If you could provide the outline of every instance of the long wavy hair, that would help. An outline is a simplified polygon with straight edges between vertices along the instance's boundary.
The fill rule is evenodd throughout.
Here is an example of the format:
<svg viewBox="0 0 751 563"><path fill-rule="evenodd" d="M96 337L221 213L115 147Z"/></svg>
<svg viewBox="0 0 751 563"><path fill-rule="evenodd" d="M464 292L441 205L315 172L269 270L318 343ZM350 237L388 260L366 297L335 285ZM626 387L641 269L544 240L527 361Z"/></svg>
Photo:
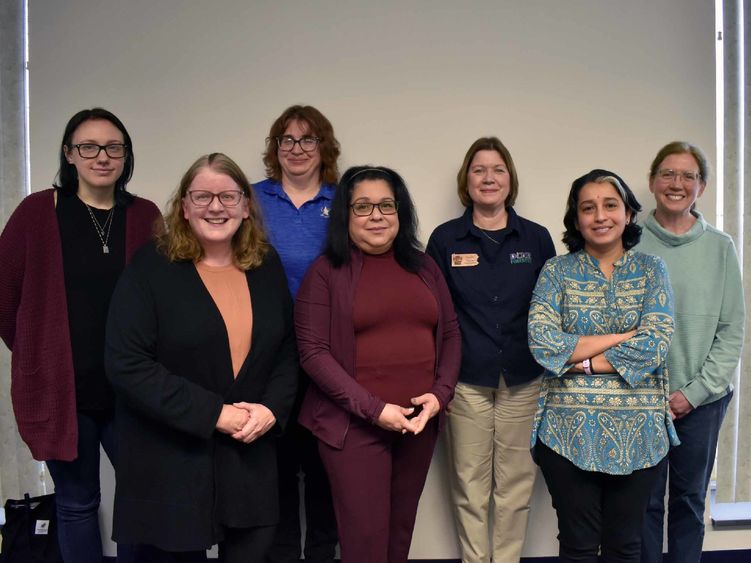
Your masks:
<svg viewBox="0 0 751 563"><path fill-rule="evenodd" d="M212 153L198 158L185 173L167 205L167 212L165 216L166 230L156 236L157 248L172 261L200 261L205 255L204 250L184 216L182 204L189 188L200 171L207 168L217 173L227 175L239 186L247 200L249 212L249 217L244 219L231 241L234 264L243 271L259 266L269 248L259 209L248 180L238 165L230 158L222 153Z"/></svg>

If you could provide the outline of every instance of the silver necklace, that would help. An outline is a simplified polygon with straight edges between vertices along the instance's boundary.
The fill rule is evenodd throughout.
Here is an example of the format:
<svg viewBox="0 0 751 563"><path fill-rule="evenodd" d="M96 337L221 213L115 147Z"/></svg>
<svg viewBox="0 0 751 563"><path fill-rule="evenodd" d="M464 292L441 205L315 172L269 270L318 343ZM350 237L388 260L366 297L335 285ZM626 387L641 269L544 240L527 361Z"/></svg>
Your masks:
<svg viewBox="0 0 751 563"><path fill-rule="evenodd" d="M479 229L484 236L491 241L497 245L501 245L500 241L497 240L491 237L484 229L480 228Z"/></svg>
<svg viewBox="0 0 751 563"><path fill-rule="evenodd" d="M110 235L114 210L115 206L111 208L103 225L100 225L89 205L85 203L86 208L93 223L96 231L102 244L102 250L104 254L108 254L109 250L108 243ZM104 234L106 229L106 235Z"/></svg>

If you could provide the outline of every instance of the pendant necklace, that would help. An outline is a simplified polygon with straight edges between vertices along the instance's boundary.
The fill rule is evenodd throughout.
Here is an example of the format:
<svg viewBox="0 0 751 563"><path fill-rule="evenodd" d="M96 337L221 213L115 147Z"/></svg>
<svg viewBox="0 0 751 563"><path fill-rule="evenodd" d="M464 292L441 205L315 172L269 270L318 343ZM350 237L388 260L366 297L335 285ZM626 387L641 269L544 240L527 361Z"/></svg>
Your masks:
<svg viewBox="0 0 751 563"><path fill-rule="evenodd" d="M115 205L111 208L103 225L100 225L93 212L90 206L84 202L85 206L94 225L96 231L102 244L102 250L103 254L109 254L109 248L108 243L109 239L113 220L113 214L115 207ZM106 229L106 235L104 234Z"/></svg>

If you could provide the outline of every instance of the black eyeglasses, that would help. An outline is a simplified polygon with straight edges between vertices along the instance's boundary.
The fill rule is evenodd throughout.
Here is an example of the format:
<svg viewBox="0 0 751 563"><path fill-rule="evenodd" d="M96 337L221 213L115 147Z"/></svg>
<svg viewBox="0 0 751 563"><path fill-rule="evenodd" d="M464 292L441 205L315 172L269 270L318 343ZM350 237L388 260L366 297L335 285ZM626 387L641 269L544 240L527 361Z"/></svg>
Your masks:
<svg viewBox="0 0 751 563"><path fill-rule="evenodd" d="M279 149L286 152L293 150L295 144L299 144L300 148L305 152L311 152L316 149L320 141L319 137L307 135L297 139L290 135L283 135L274 138L277 142Z"/></svg>
<svg viewBox="0 0 751 563"><path fill-rule="evenodd" d="M204 190L192 190L187 192L188 197L193 204L198 207L208 207L213 201L216 197L224 207L233 207L238 205L245 194L241 191L232 190L215 193Z"/></svg>
<svg viewBox="0 0 751 563"><path fill-rule="evenodd" d="M382 215L392 215L397 213L398 209L398 202L393 200L387 200L379 203L359 202L351 204L350 206L355 216L370 216L375 208L377 207Z"/></svg>
<svg viewBox="0 0 751 563"><path fill-rule="evenodd" d="M126 157L128 145L120 143L113 143L105 145L100 145L92 143L80 143L72 146L77 149L80 158L91 159L98 157L101 151L104 150L107 156L114 159L120 159Z"/></svg>

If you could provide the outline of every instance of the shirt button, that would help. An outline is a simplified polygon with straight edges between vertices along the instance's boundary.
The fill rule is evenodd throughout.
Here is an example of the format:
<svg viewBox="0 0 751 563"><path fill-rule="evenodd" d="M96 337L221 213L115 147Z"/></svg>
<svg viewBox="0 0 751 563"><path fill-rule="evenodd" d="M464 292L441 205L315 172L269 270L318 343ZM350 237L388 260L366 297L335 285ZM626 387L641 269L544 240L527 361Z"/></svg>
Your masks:
<svg viewBox="0 0 751 563"><path fill-rule="evenodd" d="M491 298L491 302L495 303L499 302L499 298L498 296L494 296Z"/></svg>

